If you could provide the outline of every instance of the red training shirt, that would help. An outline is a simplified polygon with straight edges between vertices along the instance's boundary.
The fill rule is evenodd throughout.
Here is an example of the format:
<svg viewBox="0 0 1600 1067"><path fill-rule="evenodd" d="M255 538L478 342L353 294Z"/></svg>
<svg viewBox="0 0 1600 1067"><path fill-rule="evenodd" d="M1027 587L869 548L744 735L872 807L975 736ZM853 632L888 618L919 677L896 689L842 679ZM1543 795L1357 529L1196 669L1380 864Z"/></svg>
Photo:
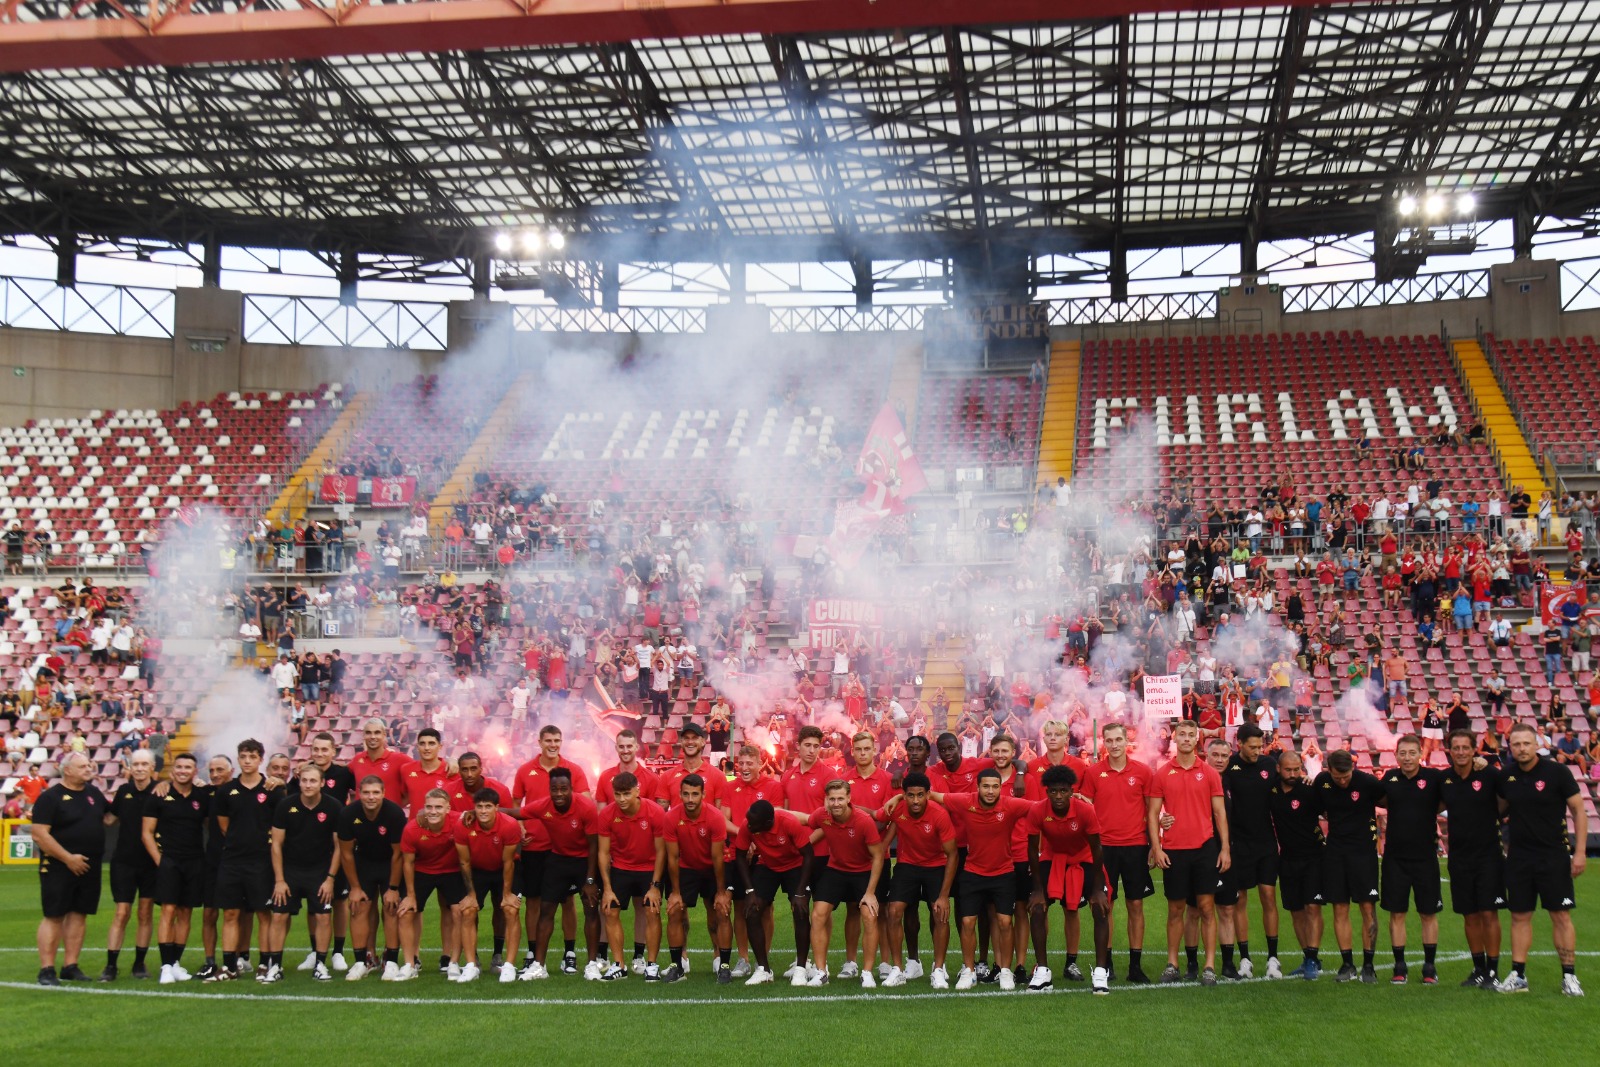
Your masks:
<svg viewBox="0 0 1600 1067"><path fill-rule="evenodd" d="M655 871L655 840L663 835L667 813L657 805L641 800L638 812L631 816L626 815L614 801L599 812L599 836L610 839L610 861L613 868L630 871Z"/></svg>
<svg viewBox="0 0 1600 1067"><path fill-rule="evenodd" d="M522 838L522 828L515 819L503 813L497 813L492 828L484 829L473 816L465 823L453 819L455 841L468 847L471 866L478 871L497 871L502 868L503 850L507 845L519 845Z"/></svg>
<svg viewBox="0 0 1600 1067"><path fill-rule="evenodd" d="M537 824L549 843L549 850L556 855L574 858L586 858L589 854L589 837L599 832L598 808L588 796L574 793L567 812L556 811L552 798L548 797L526 803L518 814L530 825Z"/></svg>
<svg viewBox="0 0 1600 1067"><path fill-rule="evenodd" d="M808 825L813 830L822 829L823 837L819 844L826 843L829 849L828 865L836 870L851 873L871 871L872 859L869 846L881 840L875 821L862 809L852 807L848 818L841 824L834 821L825 808L814 811L808 818Z"/></svg>
<svg viewBox="0 0 1600 1067"><path fill-rule="evenodd" d="M712 869L712 846L727 841L727 822L720 810L704 803L697 818L688 818L684 805L680 803L671 808L667 813L663 836L667 842L678 844L679 869L706 870Z"/></svg>
<svg viewBox="0 0 1600 1067"><path fill-rule="evenodd" d="M1102 844L1109 846L1148 846L1148 813L1147 802L1154 773L1147 763L1129 758L1121 771L1112 770L1108 759L1103 759L1091 766L1077 790L1093 802L1097 819L1101 827Z"/></svg>
<svg viewBox="0 0 1600 1067"><path fill-rule="evenodd" d="M1093 806L1072 799L1065 814L1055 815L1048 798L1034 803L1026 822L1028 833L1041 837L1041 857L1059 858L1068 863L1085 863L1093 861L1088 836L1100 834L1100 824Z"/></svg>
<svg viewBox="0 0 1600 1067"><path fill-rule="evenodd" d="M754 782L747 782L737 777L729 783L722 796L722 805L727 809L726 814L732 827L742 827L745 823L750 806L758 800L765 800L781 811L784 807L784 792L782 784L774 777L759 774Z"/></svg>
<svg viewBox="0 0 1600 1067"><path fill-rule="evenodd" d="M404 775L416 763L416 759L394 750L386 750L375 759L369 757L364 749L349 761L348 767L358 786L367 776L377 776L384 781L385 798L403 806L406 802L406 794L403 784Z"/></svg>
<svg viewBox="0 0 1600 1067"><path fill-rule="evenodd" d="M597 781L594 794L597 804L602 805L612 803L615 799L612 783L617 775L623 771L618 764L602 771ZM632 771L639 783L639 791L642 798L650 798L656 795L658 775L642 763L636 760Z"/></svg>
<svg viewBox="0 0 1600 1067"><path fill-rule="evenodd" d="M1174 760L1166 763L1152 779L1150 795L1162 799L1164 810L1174 816L1174 824L1163 832L1162 845L1164 849L1181 850L1201 847L1214 836L1212 798L1224 796L1219 773L1198 756L1193 766L1185 769Z"/></svg>
<svg viewBox="0 0 1600 1067"><path fill-rule="evenodd" d="M451 820L447 819L445 825L436 831L426 830L414 819L408 822L401 838L401 853L415 855L414 870L417 874L439 875L447 874L460 870L459 862L455 849L455 838Z"/></svg>
<svg viewBox="0 0 1600 1067"><path fill-rule="evenodd" d="M752 835L747 825L740 828L734 840L734 848L740 852L754 847L758 864L771 871L782 872L799 867L803 861L801 850L809 838L809 830L794 813L779 808L775 813L772 829Z"/></svg>
<svg viewBox="0 0 1600 1067"><path fill-rule="evenodd" d="M1029 801L1003 794L992 808L983 808L976 793L946 793L944 802L957 828L965 827L969 843L965 869L975 875L991 877L1012 873L1014 866L1011 849L1012 837L1017 823L1027 817L1033 806Z"/></svg>
<svg viewBox="0 0 1600 1067"><path fill-rule="evenodd" d="M888 823L895 829L899 863L916 867L943 867L946 862L943 844L955 840L955 828L952 819L944 807L930 801L921 816L911 817L908 804L902 802L891 818L881 810L875 813L875 818Z"/></svg>
<svg viewBox="0 0 1600 1067"><path fill-rule="evenodd" d="M402 785L406 798L405 803L412 814L420 812L427 793L436 788L442 789L449 793L454 786L456 780L449 773L448 764L442 760L434 772L423 771L420 761L414 761L406 771L402 779Z"/></svg>
<svg viewBox="0 0 1600 1067"><path fill-rule="evenodd" d="M549 798L549 773L539 762L538 756L518 768L512 783L513 799L524 803ZM524 851L547 851L550 847L548 836L537 822L531 821L525 823ZM558 760L557 767L566 769L572 774L572 787L575 793L587 792L589 787L586 775L581 769L563 757Z"/></svg>
<svg viewBox="0 0 1600 1067"><path fill-rule="evenodd" d="M473 796L475 790L468 790L459 776L451 779L445 788L450 795L451 811L461 812L470 811L475 803ZM491 788L498 794L498 806L502 808L511 808L514 802L509 788L496 780L485 777L478 788Z"/></svg>
<svg viewBox="0 0 1600 1067"><path fill-rule="evenodd" d="M654 795L665 806L670 807L680 803L680 783L690 774L697 774L705 780L704 800L707 805L715 807L720 803L727 781L724 773L708 761L703 760L700 767L690 771L681 764L665 769L658 775Z"/></svg>

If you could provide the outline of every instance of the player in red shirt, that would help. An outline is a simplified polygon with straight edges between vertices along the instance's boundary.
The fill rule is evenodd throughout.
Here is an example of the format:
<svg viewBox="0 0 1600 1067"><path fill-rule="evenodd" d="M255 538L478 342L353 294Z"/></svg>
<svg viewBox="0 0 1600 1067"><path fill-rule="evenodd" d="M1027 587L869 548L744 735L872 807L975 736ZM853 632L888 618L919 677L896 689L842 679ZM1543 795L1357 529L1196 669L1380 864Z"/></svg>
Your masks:
<svg viewBox="0 0 1600 1067"><path fill-rule="evenodd" d="M1093 803L1100 828L1108 892L1114 900L1120 883L1126 916L1129 951L1128 983L1149 984L1149 980L1142 968L1142 951L1145 933L1144 899L1156 892L1150 873L1151 860L1148 831L1148 798L1154 771L1146 764L1129 756L1126 729L1121 723L1108 723L1101 729L1104 757L1087 769L1077 788Z"/></svg>
<svg viewBox="0 0 1600 1067"><path fill-rule="evenodd" d="M705 759L703 754L707 738L705 728L696 722L689 722L680 729L679 745L683 757L680 764L663 770L657 778L655 798L664 807L671 807L679 803L679 783L690 774L699 775L705 783L705 802L715 810L720 803L727 780L724 773Z"/></svg>
<svg viewBox="0 0 1600 1067"><path fill-rule="evenodd" d="M475 906L471 922L463 915L457 933L465 963L457 980L463 983L475 980L480 973L477 961L477 916L488 897L493 896L496 910L507 914L514 924L522 900L516 892L515 881L522 840L522 827L514 818L500 811L500 796L495 790L484 787L474 796L474 808L454 823L457 853L466 881L466 889ZM508 963L498 966L500 982L510 982L516 979L516 969Z"/></svg>
<svg viewBox="0 0 1600 1067"><path fill-rule="evenodd" d="M764 762L761 751L754 746L746 745L740 748L735 757L735 777L725 788L720 808L728 819L730 835L736 835L742 827L750 806L758 800L765 800L775 807L782 808L784 803L784 787L778 779L763 773ZM739 958L734 964L731 975L734 979L751 977L750 947L746 926L746 908L736 907L734 911L734 936ZM764 912L766 923L766 944L770 945L773 937L771 908Z"/></svg>
<svg viewBox="0 0 1600 1067"><path fill-rule="evenodd" d="M597 806L602 807L614 801L612 782L621 773L631 773L638 781L641 794L647 797L655 797L658 784L658 774L638 760L639 742L637 734L632 729L623 729L615 736L614 743L618 758L616 765L601 772L596 783L594 795ZM643 908L634 911L633 969L636 974L643 974L646 918Z"/></svg>
<svg viewBox="0 0 1600 1067"><path fill-rule="evenodd" d="M589 783L583 770L561 756L562 732L557 726L547 725L539 730L540 754L517 769L512 785L513 800L521 806L550 796L550 772L559 767L571 772L574 793L589 793ZM527 940L523 971L534 961L533 949L538 935L537 925L541 912L536 895L544 884L544 866L551 847L548 836L538 822L528 821L524 823L524 838L521 874L526 906L525 920ZM565 949L562 964L563 973L576 974L576 914L570 900L564 905L562 920Z"/></svg>
<svg viewBox="0 0 1600 1067"><path fill-rule="evenodd" d="M930 980L933 989L948 989L948 977L945 964L949 940L949 899L959 863L953 822L943 807L930 803L928 778L924 773L909 770L903 779L903 801L894 812L880 811L874 817L887 824L883 845L897 844L897 860L891 877L886 932L886 953L892 968L883 983L887 987L903 986L908 977L902 955L902 934L906 916L927 904L933 929L934 965Z"/></svg>
<svg viewBox="0 0 1600 1067"><path fill-rule="evenodd" d="M599 943L597 840L599 825L597 806L587 795L575 792L575 775L568 768L556 767L547 774L548 796L530 801L517 812L527 827L537 825L550 846L541 865L543 882L538 886L523 886L525 896L538 898L540 910L533 959L518 976L524 981L548 978L546 955L558 908L569 905L575 893L581 896L584 908L584 929L589 960L585 970L586 980L599 980L603 973Z"/></svg>
<svg viewBox="0 0 1600 1067"><path fill-rule="evenodd" d="M757 964L745 985L767 984L775 980L768 954L772 936L771 910L778 890L782 886L790 902L796 941L796 959L788 974L804 973L810 938L810 886L814 860L809 828L794 813L777 808L770 800L760 799L752 802L733 842L736 867L743 887L745 920ZM753 850L755 863L748 861Z"/></svg>
<svg viewBox="0 0 1600 1067"><path fill-rule="evenodd" d="M646 795L653 797L656 792L658 775L638 760L639 743L637 734L632 729L623 729L616 735L614 742L618 759L617 764L601 772L595 785L594 798L597 805L602 806L613 802L612 782L619 773L630 773L637 779Z"/></svg>
<svg viewBox="0 0 1600 1067"><path fill-rule="evenodd" d="M1044 797L1038 774L1026 773L1016 761L1017 745L1013 737L997 732L990 740L988 757L981 760L1001 773L1002 794L1037 800ZM1017 882L1016 903L1013 915L1013 931L1025 930L1029 925L1028 898L1032 885L1028 856L1028 835L1023 822L1019 821L1013 830L1011 849L1014 876ZM996 958L996 968L985 978L988 945L992 932L992 924L980 922L976 972L981 980L998 981L999 968L1012 968L1015 982L1028 981L1026 939L1019 935L1012 938L1012 955L1010 959ZM1067 943L1069 960L1075 959L1078 946L1078 930L1074 914L1068 918Z"/></svg>
<svg viewBox="0 0 1600 1067"><path fill-rule="evenodd" d="M603 888L600 905L614 959L601 975L606 982L626 978L628 971L621 964L618 946L623 944L620 912L631 902L647 912L646 941L647 962L644 976L647 981L660 981L657 957L661 936L660 910L667 849L663 837L667 815L656 803L643 801L638 780L625 772L616 776L611 783L615 800L599 812L597 863Z"/></svg>
<svg viewBox="0 0 1600 1067"><path fill-rule="evenodd" d="M1152 864L1165 870L1164 889L1168 901L1168 964L1160 979L1168 983L1182 980L1176 959L1183 932L1186 899L1192 894L1201 913L1201 932L1205 948L1205 965L1200 977L1203 985L1216 986L1215 964L1218 933L1214 894L1222 873L1231 865L1222 783L1219 773L1198 756L1199 726L1191 720L1179 720L1173 727L1174 758L1155 772L1147 805L1147 832L1152 842ZM1163 811L1174 818L1163 835L1160 827Z"/></svg>
<svg viewBox="0 0 1600 1067"><path fill-rule="evenodd" d="M381 718L370 718L364 722L362 729L363 750L350 761L348 768L357 782L368 776L377 776L384 782L385 798L403 806L407 800L403 782L406 773L416 761L412 757L387 747L388 727Z"/></svg>
<svg viewBox="0 0 1600 1067"><path fill-rule="evenodd" d="M691 773L679 782L680 802L668 811L663 837L666 844L668 881L671 891L666 903L668 942L671 964L662 975L662 981L673 983L685 977L684 954L688 931L687 911L702 899L706 902L708 932L719 957L716 975L718 984L731 984L729 911L731 907L731 892L724 864L724 848L727 837L727 822L721 811L707 802L703 777Z"/></svg>
<svg viewBox="0 0 1600 1067"><path fill-rule="evenodd" d="M723 792L720 808L727 820L730 836L736 835L743 826L749 807L758 800L764 800L776 807L783 806L783 786L776 778L762 773L763 765L762 754L756 746L744 745L735 755L735 778L727 784ZM753 974L749 955L750 947L746 926L746 908L736 906L733 910L734 922L734 936L739 958L734 964L730 976L735 979L749 977ZM766 930L766 943L770 944L773 932L770 928ZM772 914L770 908L764 913L769 924Z"/></svg>
<svg viewBox="0 0 1600 1067"><path fill-rule="evenodd" d="M420 965L418 959L420 925L405 920L408 916L422 913L430 896L437 891L443 909L463 921L476 922L476 899L469 899L464 876L465 869L456 851L454 831L449 818L449 798L443 789L428 792L417 816L408 822L401 839L402 877L405 894L396 908L400 920L403 956L406 962L393 980L403 981L417 978Z"/></svg>
<svg viewBox="0 0 1600 1067"><path fill-rule="evenodd" d="M422 800L428 792L434 789L444 789L449 795L455 783L455 778L448 763L441 755L441 733L430 727L418 731L416 739L417 758L404 773L402 784L405 794L404 803L411 814L420 811Z"/></svg>
<svg viewBox="0 0 1600 1067"><path fill-rule="evenodd" d="M936 789L931 791L932 800L945 805L959 833L965 827L969 844L967 856L958 880L958 907L963 966L955 985L957 991L970 990L978 980L975 963L979 919L992 913L997 957L1001 960L1010 959L1017 891L1015 868L1011 858L1013 833L1017 822L1026 818L1031 809L1030 801L1014 796L1004 796L1001 773L990 766L977 773L976 793L944 793ZM1001 990L1015 989L1015 976L1009 968L1000 967L998 981Z"/></svg>
<svg viewBox="0 0 1600 1067"><path fill-rule="evenodd" d="M922 977L924 972L919 955L920 915L917 908L907 908L902 925L906 958L903 969L907 981ZM914 773L928 776L932 747L927 738L914 734L905 741L907 764L898 787L903 791L905 778ZM947 974L940 977L944 984L940 988L947 986ZM960 860L960 850L958 845L958 872Z"/></svg>
<svg viewBox="0 0 1600 1067"><path fill-rule="evenodd" d="M1045 793L1040 778L1052 766L1068 766L1081 784L1087 776L1088 764L1068 751L1071 730L1066 722L1058 720L1048 720L1042 725L1040 730L1044 751L1039 758L1029 763L1026 769L1028 798L1035 800L1042 799ZM1141 807L1141 824L1143 812Z"/></svg>
<svg viewBox="0 0 1600 1067"><path fill-rule="evenodd" d="M1030 926L1037 964L1027 986L1031 991L1050 987L1052 978L1048 963L1048 905L1058 900L1069 918L1087 904L1093 916L1096 965L1092 973L1092 989L1095 994L1109 994L1109 905L1098 819L1093 806L1074 799L1073 792L1078 778L1069 766L1053 766L1040 776L1046 799L1035 802L1026 822L1032 883L1030 894Z"/></svg>
<svg viewBox="0 0 1600 1067"><path fill-rule="evenodd" d="M473 811L476 806L475 795L484 788L492 789L500 799L499 808L508 810L514 806L511 789L504 784L483 774L481 757L475 752L468 751L457 757L457 775L444 786L450 797L452 811L459 813Z"/></svg>
<svg viewBox="0 0 1600 1067"><path fill-rule="evenodd" d="M873 971L877 949L878 886L885 862L885 849L875 822L868 813L852 806L849 782L835 779L826 786L824 808L811 814L806 824L813 830L809 839L813 846L825 840L828 847L828 866L818 874L814 888L811 919L811 965L804 971L797 970L791 984L820 987L828 983L827 952L832 935L833 912L842 901L860 908L865 965L857 969L864 989L877 986ZM841 967L840 978L846 977Z"/></svg>

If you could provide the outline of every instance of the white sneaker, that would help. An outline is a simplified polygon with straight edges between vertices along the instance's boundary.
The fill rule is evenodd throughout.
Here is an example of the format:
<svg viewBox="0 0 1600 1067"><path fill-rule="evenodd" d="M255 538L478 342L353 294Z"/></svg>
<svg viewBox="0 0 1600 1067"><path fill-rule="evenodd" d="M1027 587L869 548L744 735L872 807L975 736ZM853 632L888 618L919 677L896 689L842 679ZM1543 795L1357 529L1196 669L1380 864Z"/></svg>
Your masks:
<svg viewBox="0 0 1600 1067"><path fill-rule="evenodd" d="M861 969L856 961L847 961L840 969L836 976L842 980L858 977L861 973Z"/></svg>
<svg viewBox="0 0 1600 1067"><path fill-rule="evenodd" d="M930 985L933 990L947 990L949 987L948 975L943 967L938 967L931 972L930 979Z"/></svg>
<svg viewBox="0 0 1600 1067"><path fill-rule="evenodd" d="M782 974L783 978L792 978L797 971L803 970L802 965L797 962L790 964Z"/></svg>
<svg viewBox="0 0 1600 1067"><path fill-rule="evenodd" d="M583 972L584 979L590 981L601 981L604 971L603 967L598 959L591 959L587 963Z"/></svg>
<svg viewBox="0 0 1600 1067"><path fill-rule="evenodd" d="M891 966L883 979L882 985L887 988L897 988L905 985L906 978L904 973L901 968Z"/></svg>
<svg viewBox="0 0 1600 1067"><path fill-rule="evenodd" d="M481 971L480 967L475 963L469 963L459 969L459 975L452 980L463 984L477 980L480 977Z"/></svg>
<svg viewBox="0 0 1600 1067"><path fill-rule="evenodd" d="M806 985L810 988L820 988L830 983L830 977L829 972L825 969L808 968L808 979Z"/></svg>
<svg viewBox="0 0 1600 1067"><path fill-rule="evenodd" d="M919 959L911 958L905 964L903 970L904 976L907 981L919 979L924 976L924 969Z"/></svg>
<svg viewBox="0 0 1600 1067"><path fill-rule="evenodd" d="M185 982L192 980L192 975L179 964L172 964L171 966L175 977L178 982Z"/></svg>
<svg viewBox="0 0 1600 1067"><path fill-rule="evenodd" d="M744 984L750 986L772 983L775 977L773 973L770 969L763 967L756 967Z"/></svg>
<svg viewBox="0 0 1600 1067"><path fill-rule="evenodd" d="M1110 976L1107 968L1097 966L1092 969L1091 976L1091 989L1096 994L1110 994L1109 984Z"/></svg>
<svg viewBox="0 0 1600 1067"><path fill-rule="evenodd" d="M516 982L518 976L516 966L508 961L500 966L498 973L498 978L500 983L505 984Z"/></svg>
<svg viewBox="0 0 1600 1067"><path fill-rule="evenodd" d="M1015 988L1015 980L1014 973L1009 967L1000 967L998 981L999 988L1003 991L1013 991Z"/></svg>
<svg viewBox="0 0 1600 1067"><path fill-rule="evenodd" d="M309 952L297 967L297 971L304 972L313 970L316 965L315 952Z"/></svg>
<svg viewBox="0 0 1600 1067"><path fill-rule="evenodd" d="M734 964L730 971L731 978L736 979L748 978L753 972L753 966L750 960L743 958L739 958Z"/></svg>
<svg viewBox="0 0 1600 1067"><path fill-rule="evenodd" d="M791 986L795 988L802 988L807 986L809 978L809 967L802 967L797 964L787 972L791 980Z"/></svg>
<svg viewBox="0 0 1600 1067"><path fill-rule="evenodd" d="M275 983L283 980L284 975L280 966L276 964L272 964L267 970L263 979L264 983L269 984Z"/></svg>
<svg viewBox="0 0 1600 1067"><path fill-rule="evenodd" d="M869 971L861 973L861 987L864 989L875 989L878 983L873 974Z"/></svg>
<svg viewBox="0 0 1600 1067"><path fill-rule="evenodd" d="M331 973L325 964L317 964L313 967L312 976L314 980L323 982L330 981L332 976Z"/></svg>
<svg viewBox="0 0 1600 1067"><path fill-rule="evenodd" d="M446 969L446 976L448 981L458 981L462 972L461 966L453 960Z"/></svg>
<svg viewBox="0 0 1600 1067"><path fill-rule="evenodd" d="M171 965L161 965L158 984L164 985L171 984L176 984L178 980Z"/></svg>
<svg viewBox="0 0 1600 1067"><path fill-rule="evenodd" d="M548 973L545 967L536 961L531 961L523 968L518 977L522 981L542 980L548 978Z"/></svg>
<svg viewBox="0 0 1600 1067"><path fill-rule="evenodd" d="M1562 990L1563 995L1575 997L1580 997L1584 996L1584 992L1576 974L1564 974L1562 981Z"/></svg>
<svg viewBox="0 0 1600 1067"><path fill-rule="evenodd" d="M368 974L370 969L364 961L358 959L356 963L348 968L345 974L345 980L349 982L358 982Z"/></svg>
<svg viewBox="0 0 1600 1067"><path fill-rule="evenodd" d="M1525 993L1529 991L1529 984L1526 978L1513 971L1497 984L1496 991L1503 993Z"/></svg>
<svg viewBox="0 0 1600 1067"><path fill-rule="evenodd" d="M976 973L972 968L962 967L958 974L956 982L954 987L956 991L967 991L972 989L976 983L977 979Z"/></svg>
<svg viewBox="0 0 1600 1067"><path fill-rule="evenodd" d="M401 969L399 965L394 961L385 961L380 978L381 981L398 981Z"/></svg>
<svg viewBox="0 0 1600 1067"><path fill-rule="evenodd" d="M1237 968L1241 979L1249 979L1253 977L1253 961L1247 957L1240 960Z"/></svg>
<svg viewBox="0 0 1600 1067"><path fill-rule="evenodd" d="M683 976L689 976L691 969L689 956L687 950L681 954L680 970Z"/></svg>
<svg viewBox="0 0 1600 1067"><path fill-rule="evenodd" d="M236 974L243 976L253 974L256 969L255 965L251 963L249 959L241 957L236 964Z"/></svg>
<svg viewBox="0 0 1600 1067"><path fill-rule="evenodd" d="M634 957L631 962L631 970L634 975L642 976L645 973L647 964L643 957Z"/></svg>
<svg viewBox="0 0 1600 1067"><path fill-rule="evenodd" d="M887 960L883 960L878 963L876 971L877 978L881 981L887 978L887 977L893 966Z"/></svg>
<svg viewBox="0 0 1600 1067"><path fill-rule="evenodd" d="M1050 988L1053 983L1053 975L1049 967L1041 965L1035 967L1026 988L1031 991L1039 991Z"/></svg>
<svg viewBox="0 0 1600 1067"><path fill-rule="evenodd" d="M347 962L343 954L336 952L331 955L328 962L332 971L337 972L345 972L348 968Z"/></svg>

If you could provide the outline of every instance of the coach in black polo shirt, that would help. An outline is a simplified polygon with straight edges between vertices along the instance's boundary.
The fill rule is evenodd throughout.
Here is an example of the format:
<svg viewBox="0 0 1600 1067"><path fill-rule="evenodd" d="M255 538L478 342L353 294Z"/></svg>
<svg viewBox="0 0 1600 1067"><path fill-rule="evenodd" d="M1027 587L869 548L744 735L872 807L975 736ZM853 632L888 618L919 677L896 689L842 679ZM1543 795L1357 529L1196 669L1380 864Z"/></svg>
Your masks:
<svg viewBox="0 0 1600 1067"><path fill-rule="evenodd" d="M1501 992L1525 992L1528 988L1525 971L1532 940L1532 913L1537 903L1550 914L1554 945L1562 968L1562 993L1573 996L1584 995L1575 973L1575 931L1569 910L1575 905L1574 879L1584 871L1587 818L1576 783L1569 768L1538 756L1537 736L1531 724L1519 723L1510 730L1511 764L1502 770L1498 790L1508 821L1507 901L1512 914L1512 948L1513 970L1497 987ZM1570 810L1575 824L1577 848L1570 847L1565 819Z"/></svg>
<svg viewBox="0 0 1600 1067"><path fill-rule="evenodd" d="M109 862L109 880L115 911L107 936L107 962L99 980L107 982L116 980L119 974L119 959L128 923L137 910L134 963L130 976L136 979L149 978L145 960L151 939L156 867L143 845L142 826L144 808L154 786L155 760L149 750L136 750L129 759L129 780L117 789L110 802L111 821L118 826L117 840Z"/></svg>
<svg viewBox="0 0 1600 1067"><path fill-rule="evenodd" d="M39 985L58 986L62 980L90 981L78 964L85 933L86 917L97 913L101 891L106 819L110 807L104 794L91 783L95 769L86 754L71 752L60 763L61 780L41 793L33 808L32 839L40 857L39 868L42 914L38 935L40 964ZM58 977L54 964L58 947L63 947L64 964Z"/></svg>
<svg viewBox="0 0 1600 1067"><path fill-rule="evenodd" d="M1337 981L1349 981L1358 977L1353 961L1353 940L1349 907L1352 901L1358 905L1362 925L1363 963L1359 976L1362 982L1377 982L1373 962L1375 943L1375 906L1379 897L1376 809L1382 791L1379 781L1371 775L1355 769L1352 755L1346 750L1329 753L1325 768L1312 783L1328 823L1328 839L1324 854L1324 895L1333 906L1335 931L1342 959Z"/></svg>
<svg viewBox="0 0 1600 1067"><path fill-rule="evenodd" d="M236 976L241 949L248 943L249 928L240 915L254 914L259 920L268 921L273 879L270 857L272 815L284 792L259 773L265 750L259 741L248 739L237 745L239 775L218 790L213 802L216 821L225 838L215 898L224 912L224 967L218 978ZM260 951L265 962L265 948Z"/></svg>
<svg viewBox="0 0 1600 1067"><path fill-rule="evenodd" d="M198 767L194 755L182 752L173 758L170 785L164 795L149 797L142 822L142 841L149 855L157 862L155 898L161 905L159 937L161 960L160 984L188 981L190 975L180 964L190 929L192 910L203 903L205 884L205 834L210 814L212 789L194 782Z"/></svg>
<svg viewBox="0 0 1600 1067"><path fill-rule="evenodd" d="M1421 982L1428 985L1437 984L1436 957L1438 937L1438 915L1443 906L1437 847L1437 821L1440 808L1442 771L1421 766L1421 742L1414 734L1399 738L1396 749L1397 768L1387 771L1381 778L1386 815L1384 852L1382 857L1380 905L1388 914L1394 961L1392 984L1405 984L1409 974L1405 957L1407 913L1413 896L1420 918L1424 957Z"/></svg>
<svg viewBox="0 0 1600 1067"><path fill-rule="evenodd" d="M1447 814L1448 867L1453 910L1464 917L1465 931L1474 971L1461 985L1468 988L1493 989L1496 983L1501 941L1499 911L1505 904L1505 864L1500 841L1499 768L1476 766L1476 739L1471 730L1457 730L1448 736L1450 766L1441 777L1441 801Z"/></svg>
<svg viewBox="0 0 1600 1067"><path fill-rule="evenodd" d="M1246 979L1252 976L1252 965L1249 953L1248 894L1251 887L1257 888L1267 946L1267 978L1280 977L1277 955L1279 932L1277 893L1279 857L1267 798L1277 786L1276 765L1263 754L1265 739L1260 726L1244 722L1236 733L1237 748L1221 775L1230 804L1228 814L1230 826L1231 874L1239 895L1234 908L1234 929L1240 956L1239 974Z"/></svg>
<svg viewBox="0 0 1600 1067"><path fill-rule="evenodd" d="M1293 925L1303 953L1303 962L1288 975L1314 981L1321 975L1320 945L1323 929L1322 906L1325 900L1322 888L1324 839L1320 824L1320 799L1317 792L1305 779L1303 762L1299 754L1290 749L1280 756L1276 783L1267 801L1280 853L1279 872L1283 905L1291 913Z"/></svg>
<svg viewBox="0 0 1600 1067"><path fill-rule="evenodd" d="M298 912L301 901L305 901L315 957L313 977L320 982L331 979L326 964L330 914L334 898L337 857L335 834L343 806L323 793L323 773L315 764L307 763L300 768L298 789L280 801L273 819L271 853L274 872L272 942L269 958L270 974L281 976L281 957L289 916Z"/></svg>

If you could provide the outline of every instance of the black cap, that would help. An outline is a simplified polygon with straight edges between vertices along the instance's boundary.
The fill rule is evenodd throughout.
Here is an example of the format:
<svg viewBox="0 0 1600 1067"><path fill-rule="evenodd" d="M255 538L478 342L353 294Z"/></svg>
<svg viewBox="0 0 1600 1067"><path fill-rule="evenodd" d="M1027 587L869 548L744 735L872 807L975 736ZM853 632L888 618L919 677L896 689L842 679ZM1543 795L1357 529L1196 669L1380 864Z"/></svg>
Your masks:
<svg viewBox="0 0 1600 1067"><path fill-rule="evenodd" d="M694 722L690 722L680 729L680 736L689 735L694 735L702 737L708 736L704 727L699 724Z"/></svg>

